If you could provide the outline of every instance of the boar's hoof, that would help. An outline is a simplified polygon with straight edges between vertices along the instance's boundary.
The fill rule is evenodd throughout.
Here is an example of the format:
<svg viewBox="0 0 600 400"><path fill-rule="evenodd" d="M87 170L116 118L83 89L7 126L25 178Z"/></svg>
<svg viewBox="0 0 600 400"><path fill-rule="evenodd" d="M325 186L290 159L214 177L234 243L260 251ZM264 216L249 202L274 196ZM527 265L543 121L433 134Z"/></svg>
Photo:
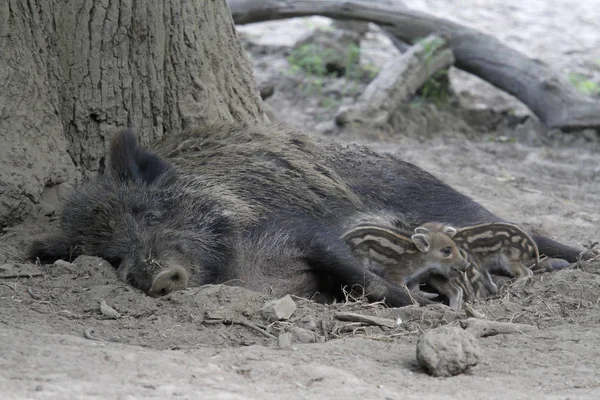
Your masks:
<svg viewBox="0 0 600 400"><path fill-rule="evenodd" d="M163 296L173 291L185 289L188 284L188 275L184 268L178 267L174 267L161 271L156 277L148 293L151 296L156 297Z"/></svg>

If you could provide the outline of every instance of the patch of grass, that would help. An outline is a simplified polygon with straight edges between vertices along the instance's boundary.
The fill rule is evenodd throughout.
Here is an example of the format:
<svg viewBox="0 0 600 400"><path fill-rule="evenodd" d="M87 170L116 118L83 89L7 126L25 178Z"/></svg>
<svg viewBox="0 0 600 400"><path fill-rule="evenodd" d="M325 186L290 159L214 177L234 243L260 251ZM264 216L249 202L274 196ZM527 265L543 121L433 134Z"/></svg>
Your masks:
<svg viewBox="0 0 600 400"><path fill-rule="evenodd" d="M581 93L591 96L600 96L600 84L588 78L585 74L579 73L569 73L568 78L571 84Z"/></svg>
<svg viewBox="0 0 600 400"><path fill-rule="evenodd" d="M340 64L340 50L312 42L294 48L288 57L291 73L296 74L301 72L307 75L300 89L307 95L322 95L324 85L329 84L334 79L344 76L348 83L340 91L342 96L353 96L359 93L359 81L372 80L379 71L373 64L360 65L360 46L350 42L343 52L345 57ZM324 97L321 101L323 107L332 107L340 101L334 96L329 95Z"/></svg>
<svg viewBox="0 0 600 400"><path fill-rule="evenodd" d="M363 75L360 66L360 47L354 43L350 43L347 48L347 52L345 66L347 72L347 76L351 78L357 74L356 79L360 79L360 75Z"/></svg>
<svg viewBox="0 0 600 400"><path fill-rule="evenodd" d="M450 69L446 68L436 72L429 78L417 92L415 97L411 102L412 105L419 106L425 103L431 103L441 108L445 107L449 104L450 94L450 83L448 73ZM428 68L428 65L433 56L434 50L437 42L423 39L415 41L415 44L419 44L425 49L424 60L425 68Z"/></svg>
<svg viewBox="0 0 600 400"><path fill-rule="evenodd" d="M319 77L313 77L306 80L300 84L300 89L305 95L310 96L320 96L323 94L324 82L323 78Z"/></svg>
<svg viewBox="0 0 600 400"><path fill-rule="evenodd" d="M341 103L341 100L335 97L336 96L325 96L320 99L319 104L322 107L326 109L330 109L339 107Z"/></svg>
<svg viewBox="0 0 600 400"><path fill-rule="evenodd" d="M423 38L418 40L413 44L419 44L424 48L425 52L424 58L426 63L432 58L434 51L434 46L440 41L436 40L424 40L427 38Z"/></svg>
<svg viewBox="0 0 600 400"><path fill-rule="evenodd" d="M362 66L362 68L365 74L367 79L370 81L374 79L380 71L375 65L371 63L367 63Z"/></svg>
<svg viewBox="0 0 600 400"><path fill-rule="evenodd" d="M373 79L378 72L376 67L371 64L364 66L360 66L360 47L351 42L345 50L345 60L342 61L343 74L336 70L332 70L330 65L334 63L339 65L339 51L335 49L312 43L308 43L293 49L288 57L288 61L292 69L305 71L303 72L319 77L323 77L333 75L343 75L347 77L351 79L359 80L365 78Z"/></svg>
<svg viewBox="0 0 600 400"><path fill-rule="evenodd" d="M412 105L419 106L425 103L430 103L434 104L438 107L444 107L448 105L450 97L449 85L448 69L443 69L432 75L428 80L424 82L423 86L418 90L416 95L411 102Z"/></svg>
<svg viewBox="0 0 600 400"><path fill-rule="evenodd" d="M292 67L303 71L309 74L319 77L323 77L329 75L327 68L327 63L338 56L335 50L323 47L315 44L309 43L295 48L288 57L288 61Z"/></svg>

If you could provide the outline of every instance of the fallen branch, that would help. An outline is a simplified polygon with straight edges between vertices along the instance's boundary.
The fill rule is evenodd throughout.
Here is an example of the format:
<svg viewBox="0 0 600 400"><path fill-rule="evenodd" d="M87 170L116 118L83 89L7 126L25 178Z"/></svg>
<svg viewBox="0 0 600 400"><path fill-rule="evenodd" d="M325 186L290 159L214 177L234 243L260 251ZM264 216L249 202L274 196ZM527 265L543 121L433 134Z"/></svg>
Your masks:
<svg viewBox="0 0 600 400"><path fill-rule="evenodd" d="M43 301L44 299L40 296L35 293L31 288L27 288L27 293L35 300L39 301Z"/></svg>
<svg viewBox="0 0 600 400"><path fill-rule="evenodd" d="M480 319L484 319L485 318L485 314L484 314L480 311L474 308L468 303L464 303L463 305L463 309L464 309L467 316L476 318Z"/></svg>
<svg viewBox="0 0 600 400"><path fill-rule="evenodd" d="M14 273L0 274L0 279L6 279L25 278L30 278L43 276L43 273L39 272L33 272L29 273Z"/></svg>
<svg viewBox="0 0 600 400"><path fill-rule="evenodd" d="M473 334L476 338L492 336L500 334L504 334L525 333L537 330L536 326L503 322L492 321L475 318L470 318L460 321L461 327Z"/></svg>
<svg viewBox="0 0 600 400"><path fill-rule="evenodd" d="M365 315L355 313L345 312L339 312L334 315L334 318L341 321L356 322L372 325L380 326L390 328L397 328L397 322L391 319Z"/></svg>
<svg viewBox="0 0 600 400"><path fill-rule="evenodd" d="M368 121L373 124L386 123L394 110L414 96L415 92L433 75L440 70L450 67L454 62L454 57L445 40L440 37L432 35L427 37L413 46L405 53L390 60L374 80L370 83L354 105L342 108L336 116L336 123L341 126L354 123L364 123Z"/></svg>
<svg viewBox="0 0 600 400"><path fill-rule="evenodd" d="M547 127L569 130L588 128L600 128L600 103L579 93L563 78L559 76L546 65L512 49L493 37L471 28L401 6L397 2L393 5L381 0L365 1L319 0L228 0L235 24L242 24L280 19L318 15L336 19L350 19L374 22L403 41L413 43L422 38L432 34L440 34L446 37L456 59L456 67L479 77L516 97L529 107Z"/></svg>

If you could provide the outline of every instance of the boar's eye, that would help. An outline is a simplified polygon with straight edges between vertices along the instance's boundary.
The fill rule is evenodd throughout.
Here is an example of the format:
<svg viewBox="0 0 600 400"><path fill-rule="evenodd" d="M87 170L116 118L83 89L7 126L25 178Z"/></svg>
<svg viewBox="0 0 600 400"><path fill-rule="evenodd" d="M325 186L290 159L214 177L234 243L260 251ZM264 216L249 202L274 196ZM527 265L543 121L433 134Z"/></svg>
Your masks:
<svg viewBox="0 0 600 400"><path fill-rule="evenodd" d="M447 247L443 247L440 251L444 257L450 257L452 253L452 250L450 246L445 246Z"/></svg>
<svg viewBox="0 0 600 400"><path fill-rule="evenodd" d="M147 211L142 214L142 219L145 224L150 226L155 225L160 222L162 215L160 212L156 211Z"/></svg>

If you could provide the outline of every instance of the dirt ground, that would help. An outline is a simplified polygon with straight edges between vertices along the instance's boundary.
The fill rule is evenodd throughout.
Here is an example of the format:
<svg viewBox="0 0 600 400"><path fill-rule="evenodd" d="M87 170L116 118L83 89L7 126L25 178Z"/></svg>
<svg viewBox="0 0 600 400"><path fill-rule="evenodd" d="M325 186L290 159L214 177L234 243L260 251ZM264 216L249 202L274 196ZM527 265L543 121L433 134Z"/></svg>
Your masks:
<svg viewBox="0 0 600 400"><path fill-rule="evenodd" d="M455 398L592 399L600 398L600 259L577 263L562 271L536 274L532 286L504 288L500 297L473 305L486 319L535 325L538 329L532 333L480 338L483 360L468 373L451 378L431 378L416 365L415 346L421 332L445 324L456 324L467 315L442 306L393 309L357 302L323 305L294 297L297 307L289 321L272 323L260 311L269 296L234 287L214 286L188 289L158 299L148 297L118 281L111 266L98 258L84 257L52 268L18 263L27 241L46 229L53 218L33 219L5 230L0 242L0 386L3 399L115 398L298 399L310 398L427 399ZM519 102L477 79L455 70L451 72L452 87L457 97L449 107L441 109L429 104L402 107L388 128L339 131L330 124L339 106L353 101L360 89L347 96L336 80L327 81L322 92L306 92L304 77L291 73L286 57L292 46L317 27L330 22L323 18L311 18L242 27L240 33L253 62L258 82L273 82L274 95L267 100L276 118L339 140L365 143L381 151L393 153L428 170L504 218L538 229L565 243L582 248L600 240L600 140L597 132L547 133ZM441 1L412 1L409 5L487 31L517 48L554 66L561 74L582 73L600 84L600 9L594 1L463 1L459 8ZM363 42L363 59L380 67L395 51L381 33L372 28ZM341 312L354 312L399 322L396 327L368 326L335 318ZM292 347L278 344L287 332L293 336ZM331 94L336 101L323 107L323 97Z"/></svg>

